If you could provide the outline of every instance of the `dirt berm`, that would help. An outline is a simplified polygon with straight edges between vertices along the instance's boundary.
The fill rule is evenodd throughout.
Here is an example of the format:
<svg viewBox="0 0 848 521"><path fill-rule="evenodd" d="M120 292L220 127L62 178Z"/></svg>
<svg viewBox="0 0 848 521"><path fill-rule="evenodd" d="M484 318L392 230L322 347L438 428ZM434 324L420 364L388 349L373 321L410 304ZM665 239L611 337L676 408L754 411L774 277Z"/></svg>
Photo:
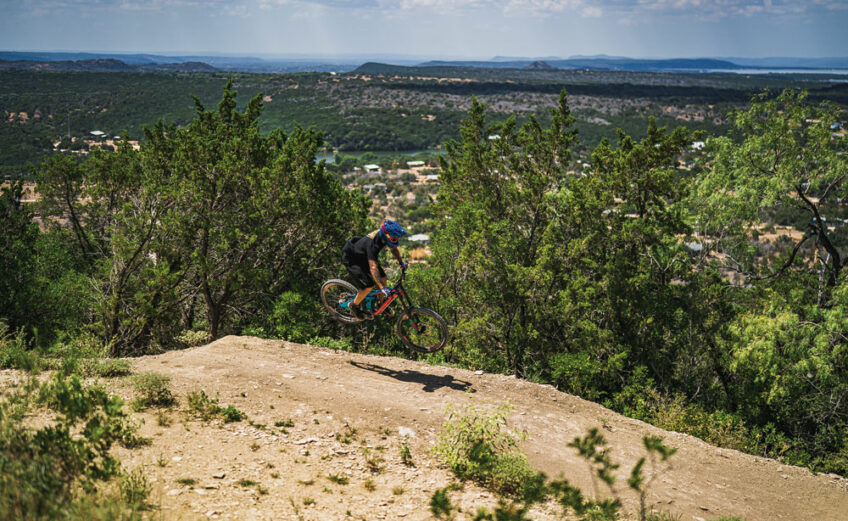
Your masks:
<svg viewBox="0 0 848 521"><path fill-rule="evenodd" d="M643 452L643 436L660 436L678 452L652 486L649 499L654 508L693 521L735 516L748 521L799 520L848 521L848 481L834 475L815 475L808 470L709 445L691 436L663 431L555 389L509 377L436 366L395 358L363 355L283 342L230 336L205 346L133 360L135 372L152 371L168 375L183 410L187 393L200 389L247 413L249 421L229 423L195 421L175 410L163 422L155 410L135 415L144 419L142 433L154 440L149 447L119 452L127 468L143 465L154 486L153 500L164 519L432 519L428 504L433 491L450 483L451 475L439 466L429 451L439 434L447 403L511 404L510 425L530 434L524 448L532 465L553 477L561 474L590 494L594 488L586 465L567 444L593 427L599 427L611 446L612 459L620 463L618 484L630 516L636 509L635 497L625 492L624 479ZM494 496L471 484L451 496L460 510L455 519L471 519L479 506L493 506ZM552 505L533 512L533 520L561 519ZM413 466L401 462L400 445L407 434ZM127 382L113 385L113 390L131 399L132 389Z"/></svg>

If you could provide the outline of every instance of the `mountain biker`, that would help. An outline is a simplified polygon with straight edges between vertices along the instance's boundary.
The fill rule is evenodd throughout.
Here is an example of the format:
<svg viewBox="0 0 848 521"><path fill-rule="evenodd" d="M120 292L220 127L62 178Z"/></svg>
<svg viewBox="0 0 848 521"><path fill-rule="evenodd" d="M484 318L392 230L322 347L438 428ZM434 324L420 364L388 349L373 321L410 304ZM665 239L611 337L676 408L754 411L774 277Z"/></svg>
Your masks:
<svg viewBox="0 0 848 521"><path fill-rule="evenodd" d="M360 308L360 304L376 284L382 293L382 298L388 297L391 291L386 285L387 277L379 261L379 255L385 246L389 246L390 250L402 269L407 269L408 263L402 261L400 254L397 248L399 238L408 234L396 221L385 219L378 229L362 237L353 237L346 242L343 249L342 261L353 278L354 284L359 290L350 308L355 317L360 320L374 317Z"/></svg>

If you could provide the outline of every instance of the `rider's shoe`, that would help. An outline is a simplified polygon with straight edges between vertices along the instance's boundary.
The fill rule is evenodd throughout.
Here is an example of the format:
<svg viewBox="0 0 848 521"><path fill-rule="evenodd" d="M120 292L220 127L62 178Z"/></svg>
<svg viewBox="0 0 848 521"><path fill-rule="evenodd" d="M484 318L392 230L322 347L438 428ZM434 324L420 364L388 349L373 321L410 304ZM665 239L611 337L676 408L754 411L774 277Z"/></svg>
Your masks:
<svg viewBox="0 0 848 521"><path fill-rule="evenodd" d="M365 320L366 316L362 309L357 304L351 303L349 306L349 308L357 320Z"/></svg>
<svg viewBox="0 0 848 521"><path fill-rule="evenodd" d="M374 317L373 314L368 311L363 309L358 305L351 303L349 306L355 318L360 321L365 320L373 320Z"/></svg>

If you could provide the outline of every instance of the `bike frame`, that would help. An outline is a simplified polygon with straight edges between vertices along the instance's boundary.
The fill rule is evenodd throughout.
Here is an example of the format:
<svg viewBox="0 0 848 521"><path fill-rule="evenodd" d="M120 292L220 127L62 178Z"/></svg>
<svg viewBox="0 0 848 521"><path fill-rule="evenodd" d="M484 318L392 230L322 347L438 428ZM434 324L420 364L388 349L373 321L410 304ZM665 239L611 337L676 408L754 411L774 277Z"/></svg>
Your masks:
<svg viewBox="0 0 848 521"><path fill-rule="evenodd" d="M377 310L373 312L374 317L380 314L396 299L400 299L401 303L405 305L407 309L413 307L412 303L405 291L402 282L405 276L405 270L403 270L401 276L391 289L391 293L385 301ZM375 299L380 292L380 290L376 289L370 292L364 300Z"/></svg>

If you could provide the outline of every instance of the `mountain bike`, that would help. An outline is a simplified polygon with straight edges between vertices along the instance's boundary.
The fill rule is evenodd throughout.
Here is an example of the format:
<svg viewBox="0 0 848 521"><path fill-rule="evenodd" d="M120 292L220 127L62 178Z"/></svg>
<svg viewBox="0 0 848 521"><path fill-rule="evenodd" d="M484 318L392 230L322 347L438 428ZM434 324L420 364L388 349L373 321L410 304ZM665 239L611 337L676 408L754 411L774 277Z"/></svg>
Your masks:
<svg viewBox="0 0 848 521"><path fill-rule="evenodd" d="M395 300L399 300L405 308L396 321L396 331L403 343L413 350L424 353L436 352L444 347L448 339L448 327L446 321L434 311L426 308L414 306L402 284L406 270L402 270L401 276L391 289L390 295L381 301L379 297L381 291L373 289L360 304L361 308L373 318L384 313L390 315L395 311L389 307ZM321 300L334 319L346 324L362 322L353 315L350 307L358 291L352 284L340 279L332 279L323 283L321 290Z"/></svg>

